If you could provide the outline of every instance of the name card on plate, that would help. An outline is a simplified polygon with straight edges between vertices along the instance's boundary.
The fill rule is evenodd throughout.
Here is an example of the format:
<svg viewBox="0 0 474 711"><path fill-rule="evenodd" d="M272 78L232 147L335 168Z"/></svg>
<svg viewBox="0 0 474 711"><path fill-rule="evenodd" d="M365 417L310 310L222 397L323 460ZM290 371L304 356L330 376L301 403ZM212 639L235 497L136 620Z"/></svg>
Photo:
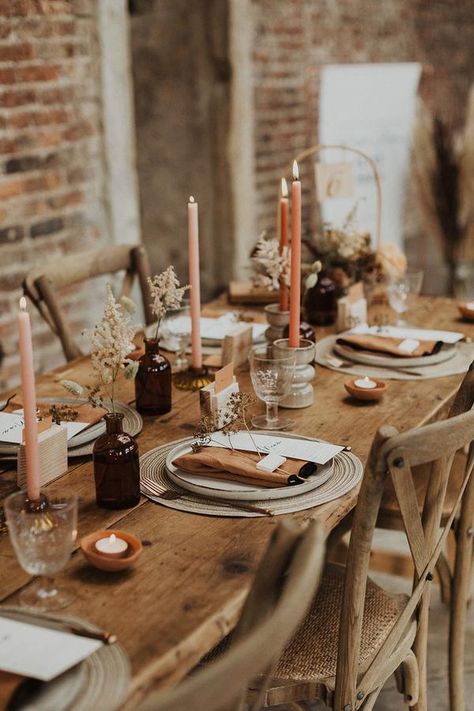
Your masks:
<svg viewBox="0 0 474 711"><path fill-rule="evenodd" d="M267 454L274 453L289 458L313 462L317 464L325 464L345 448L344 447L320 441L256 434L242 431L231 435L232 446L237 450L259 452ZM212 441L206 446L223 446L229 448L229 439L227 435L216 431L212 436Z"/></svg>
<svg viewBox="0 0 474 711"><path fill-rule="evenodd" d="M44 681L49 681L88 657L102 646L102 642L61 631L26 623L0 616L0 670Z"/></svg>

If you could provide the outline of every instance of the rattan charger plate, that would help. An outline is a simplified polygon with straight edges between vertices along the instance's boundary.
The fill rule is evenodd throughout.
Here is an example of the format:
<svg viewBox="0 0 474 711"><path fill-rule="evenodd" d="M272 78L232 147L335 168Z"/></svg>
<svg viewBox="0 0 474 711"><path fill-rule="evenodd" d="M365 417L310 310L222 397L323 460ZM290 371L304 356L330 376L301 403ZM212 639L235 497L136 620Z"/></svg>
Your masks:
<svg viewBox="0 0 474 711"><path fill-rule="evenodd" d="M196 514L230 517L258 517L266 514L239 509L238 505L224 504L218 500L199 497L181 488L170 479L166 469L166 459L169 452L179 444L191 442L191 437L152 449L140 458L141 479L151 479L160 492L170 492L179 498L163 498L148 489L141 480L141 492L152 501L174 509ZM332 477L319 487L299 496L275 500L252 501L248 503L267 509L273 515L282 515L304 510L326 503L342 496L351 490L360 482L363 471L363 464L353 453L344 451L335 456Z"/></svg>
<svg viewBox="0 0 474 711"><path fill-rule="evenodd" d="M130 676L130 664L127 656L120 644L116 643L103 646L82 662L50 682L41 685L27 701L22 703L17 711L80 711L89 711L96 709L102 711L114 711L121 706L127 694ZM101 631L98 627L88 621L76 616L30 612L18 607L8 606L0 606L0 615L24 622L29 622L61 630L61 623L78 626L91 631Z"/></svg>

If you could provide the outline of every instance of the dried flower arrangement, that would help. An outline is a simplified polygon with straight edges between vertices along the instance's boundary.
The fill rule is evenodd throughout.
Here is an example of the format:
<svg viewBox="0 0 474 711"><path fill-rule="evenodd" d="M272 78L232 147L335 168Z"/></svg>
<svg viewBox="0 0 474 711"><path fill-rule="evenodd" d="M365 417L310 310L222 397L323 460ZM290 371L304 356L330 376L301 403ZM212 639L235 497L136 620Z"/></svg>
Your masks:
<svg viewBox="0 0 474 711"><path fill-rule="evenodd" d="M107 295L102 319L96 323L93 329L85 331L91 342L91 363L98 380L97 385L84 387L76 382L68 380L62 380L61 385L69 392L77 397L86 397L92 406L108 409L115 414L115 384L120 371L124 371L125 377L132 380L135 376L138 368L138 362L127 357L135 348L133 341L136 328L130 324L131 314L135 309L133 302L127 297L117 302L113 294L111 286L107 284Z"/></svg>
<svg viewBox="0 0 474 711"><path fill-rule="evenodd" d="M459 136L438 116L431 114L423 103L419 103L413 140L414 171L419 205L427 228L438 242L449 270L449 293L453 294L455 290L457 264L462 256L462 251L469 241L474 239L474 84L470 92L464 130Z"/></svg>
<svg viewBox="0 0 474 711"><path fill-rule="evenodd" d="M289 248L284 246L280 253L280 245L278 239L268 239L263 232L256 245L252 255L252 261L257 273L254 277L253 282L256 287L263 287L269 291L276 291L282 282L288 287L290 284L290 255Z"/></svg>
<svg viewBox="0 0 474 711"><path fill-rule="evenodd" d="M248 424L248 409L255 404L256 399L248 393L240 392L236 392L229 396L223 418L224 423L219 430L228 436L229 448L233 451L232 440L232 434L243 429L247 431L258 453L260 454ZM195 439L192 445L193 452L197 452L202 448L208 445L212 440L212 434L217 431L216 421L214 417L210 415L203 415L200 420L196 429L193 435Z"/></svg>
<svg viewBox="0 0 474 711"><path fill-rule="evenodd" d="M148 277L148 281L152 298L151 309L157 320L156 334L155 338L158 338L159 329L161 321L168 311L178 309L181 305L185 292L190 289L189 285L181 287L173 266L171 264L167 269L152 278Z"/></svg>

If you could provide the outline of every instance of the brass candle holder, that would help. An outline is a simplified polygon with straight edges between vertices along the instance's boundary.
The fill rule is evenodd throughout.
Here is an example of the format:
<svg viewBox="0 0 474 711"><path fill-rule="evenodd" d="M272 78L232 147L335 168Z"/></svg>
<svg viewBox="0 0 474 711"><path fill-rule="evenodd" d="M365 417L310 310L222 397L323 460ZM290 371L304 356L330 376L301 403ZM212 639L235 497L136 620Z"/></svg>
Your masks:
<svg viewBox="0 0 474 711"><path fill-rule="evenodd" d="M206 366L200 368L196 368L191 366L187 370L176 373L173 377L173 380L175 387L181 390L193 391L197 391L213 382L214 378Z"/></svg>

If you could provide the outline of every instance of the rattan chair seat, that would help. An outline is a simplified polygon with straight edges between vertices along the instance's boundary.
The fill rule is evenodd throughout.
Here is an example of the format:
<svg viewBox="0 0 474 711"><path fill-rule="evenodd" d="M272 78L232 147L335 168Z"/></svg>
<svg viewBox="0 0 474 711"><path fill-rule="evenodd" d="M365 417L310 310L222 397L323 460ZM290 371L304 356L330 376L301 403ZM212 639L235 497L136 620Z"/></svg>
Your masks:
<svg viewBox="0 0 474 711"><path fill-rule="evenodd" d="M317 596L298 631L281 658L273 674L274 678L298 681L302 680L311 681L335 676L336 672L339 624L344 588L345 567L337 564L328 564L325 568ZM391 596L368 577L366 593L360 655L360 671L364 671L384 641L407 600L407 596Z"/></svg>

